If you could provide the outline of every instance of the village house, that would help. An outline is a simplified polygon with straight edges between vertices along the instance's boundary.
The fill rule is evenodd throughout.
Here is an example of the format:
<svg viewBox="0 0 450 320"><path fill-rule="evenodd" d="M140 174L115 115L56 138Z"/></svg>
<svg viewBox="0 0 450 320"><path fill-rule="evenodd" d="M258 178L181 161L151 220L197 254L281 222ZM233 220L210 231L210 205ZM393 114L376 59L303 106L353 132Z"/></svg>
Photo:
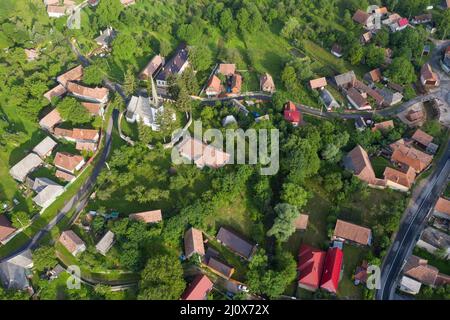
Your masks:
<svg viewBox="0 0 450 320"><path fill-rule="evenodd" d="M393 163L405 165L412 167L417 173L419 173L426 169L432 162L433 156L429 155L410 146L406 145L402 139L395 142L390 145L391 150L393 150L391 160Z"/></svg>
<svg viewBox="0 0 450 320"><path fill-rule="evenodd" d="M386 120L388 121L378 122L380 123L375 123L373 127L372 126L372 131L374 132L378 130L379 130L384 133L385 133L394 128L394 124L393 120Z"/></svg>
<svg viewBox="0 0 450 320"><path fill-rule="evenodd" d="M72 131L72 137L75 141L80 142L98 142L100 136L99 135L99 131L95 129L84 129L74 128Z"/></svg>
<svg viewBox="0 0 450 320"><path fill-rule="evenodd" d="M60 139L62 138L68 141L75 142L76 142L74 138L73 137L73 130L71 129L66 129L58 127L56 127L53 131L54 136Z"/></svg>
<svg viewBox="0 0 450 320"><path fill-rule="evenodd" d="M131 5L133 5L137 2L134 0L120 0L121 4L125 6L123 7L127 7Z"/></svg>
<svg viewBox="0 0 450 320"><path fill-rule="evenodd" d="M65 87L60 84L58 84L58 85L48 91L44 94L44 96L47 100L51 102L54 97L60 98L62 96L67 92L65 88Z"/></svg>
<svg viewBox="0 0 450 320"><path fill-rule="evenodd" d="M191 227L186 231L184 235L184 240L185 256L188 260L193 254L199 254L197 255L203 256L205 255L205 251L204 247L203 236L202 231Z"/></svg>
<svg viewBox="0 0 450 320"><path fill-rule="evenodd" d="M365 182L370 186L383 188L385 185L384 180L376 178L375 173L372 166L368 155L366 151L358 144L355 148L350 151L344 159L344 165L347 170L352 172L356 177Z"/></svg>
<svg viewBox="0 0 450 320"><path fill-rule="evenodd" d="M229 154L217 148L212 145L208 145L197 139L187 136L177 145L177 149L181 156L189 161L193 161L200 170L206 166L215 169L221 167L225 165L229 162L230 158Z"/></svg>
<svg viewBox="0 0 450 320"><path fill-rule="evenodd" d="M210 257L209 257L206 265L212 272L228 280L230 279L233 274L235 270L234 267L231 266L219 260L218 258L212 256Z"/></svg>
<svg viewBox="0 0 450 320"><path fill-rule="evenodd" d="M357 266L354 276L354 283L355 285L359 285L360 283L365 284L366 284L368 276L367 272L368 270L369 265L367 261L365 260L364 259L361 265L362 266Z"/></svg>
<svg viewBox="0 0 450 320"><path fill-rule="evenodd" d="M433 215L439 218L450 220L450 200L446 199L442 197L439 197L438 201L436 203L434 208Z"/></svg>
<svg viewBox="0 0 450 320"><path fill-rule="evenodd" d="M108 101L109 91L107 88L100 87L92 88L83 86L73 82L68 82L66 87L68 92L79 99L83 99L87 101L104 104Z"/></svg>
<svg viewBox="0 0 450 320"><path fill-rule="evenodd" d="M131 214L129 215L129 219L131 220L140 221L147 224L162 222L162 214L161 210L151 210L153 211L148 211Z"/></svg>
<svg viewBox="0 0 450 320"><path fill-rule="evenodd" d="M434 72L433 71L430 65L430 64L427 63L422 66L420 74L420 79L421 83L423 86L432 87L438 87L440 84L440 80L438 74Z"/></svg>
<svg viewBox="0 0 450 320"><path fill-rule="evenodd" d="M412 278L422 283L422 284L434 287L439 273L439 270L433 266L428 265L428 261L414 255L410 255L406 260L406 262L403 268L403 273L407 276Z"/></svg>
<svg viewBox="0 0 450 320"><path fill-rule="evenodd" d="M399 290L408 294L415 295L419 293L420 292L421 284L420 282L406 276L402 276L401 280L400 281Z"/></svg>
<svg viewBox="0 0 450 320"><path fill-rule="evenodd" d="M424 249L433 254L438 250L442 251L444 259L450 259L450 236L447 234L431 227L426 227L422 232L421 236L416 245L416 246Z"/></svg>
<svg viewBox="0 0 450 320"><path fill-rule="evenodd" d="M389 107L387 106L392 106L397 104L401 102L403 98L403 95L399 92L394 92L384 87L384 88L375 90L382 96L383 100L383 105Z"/></svg>
<svg viewBox="0 0 450 320"><path fill-rule="evenodd" d="M241 75L236 73L232 77L231 75L231 79L230 92L233 94L237 94L241 92L242 82L242 77Z"/></svg>
<svg viewBox="0 0 450 320"><path fill-rule="evenodd" d="M86 246L82 239L73 231L72 230L62 231L59 241L73 256L76 256L86 250Z"/></svg>
<svg viewBox="0 0 450 320"><path fill-rule="evenodd" d="M38 194L32 199L36 204L42 208L46 208L60 195L64 192L64 187L49 179L44 177L34 179L33 190Z"/></svg>
<svg viewBox="0 0 450 320"><path fill-rule="evenodd" d="M324 263L326 254L325 252L315 248L309 246L305 244L301 244L298 257L298 268L297 268L299 276L298 279L298 287L305 289L309 291L316 291L319 287Z"/></svg>
<svg viewBox="0 0 450 320"><path fill-rule="evenodd" d="M375 90L366 85L362 82L358 80L354 80L354 88L358 90L363 97L366 98L369 96L375 101L376 106L381 107L383 104L384 100L382 96Z"/></svg>
<svg viewBox="0 0 450 320"><path fill-rule="evenodd" d="M34 153L29 153L29 154L12 167L9 172L14 179L20 182L24 182L27 175L33 171L40 166L43 162L43 161L39 156Z"/></svg>
<svg viewBox="0 0 450 320"><path fill-rule="evenodd" d="M32 151L38 155L43 159L44 159L50 155L57 144L53 139L48 136L42 140L39 144L34 147Z"/></svg>
<svg viewBox="0 0 450 320"><path fill-rule="evenodd" d="M87 102L81 102L82 105L91 115L96 116L103 116L104 112L104 108L103 104L99 103Z"/></svg>
<svg viewBox="0 0 450 320"><path fill-rule="evenodd" d="M221 227L216 237L217 241L238 255L248 260L250 260L257 249L257 245L251 243L239 236L234 232L228 229Z"/></svg>
<svg viewBox="0 0 450 320"><path fill-rule="evenodd" d="M336 101L334 97L327 89L324 89L320 91L320 99L324 105L327 110L327 111L331 111L334 109L340 108L340 104Z"/></svg>
<svg viewBox="0 0 450 320"><path fill-rule="evenodd" d="M151 77L153 78L158 71L163 67L165 62L165 58L163 56L159 55L155 55L141 72L140 71L139 78L141 80L147 80Z"/></svg>
<svg viewBox="0 0 450 320"><path fill-rule="evenodd" d="M423 121L425 117L424 112L421 110L410 110L405 117L405 118L413 124Z"/></svg>
<svg viewBox="0 0 450 320"><path fill-rule="evenodd" d="M57 82L64 87L67 87L67 83L71 81L79 81L82 79L83 75L83 69L82 65L78 65L77 67L73 68L61 75L56 78Z"/></svg>
<svg viewBox="0 0 450 320"><path fill-rule="evenodd" d="M53 132L54 127L63 121L62 120L62 119L59 112L58 112L56 108L55 108L45 116L39 121L39 124L41 128L50 132Z"/></svg>
<svg viewBox="0 0 450 320"><path fill-rule="evenodd" d="M353 70L342 74L340 74L334 77L336 84L340 89L344 90L348 89L353 86L356 80L356 76Z"/></svg>
<svg viewBox="0 0 450 320"><path fill-rule="evenodd" d="M367 245L371 245L372 239L372 234L370 229L338 219L336 222L335 228L333 233L332 240L337 240L342 242L347 241L360 245L366 246Z"/></svg>
<svg viewBox="0 0 450 320"><path fill-rule="evenodd" d="M388 88L389 88L395 91L403 94L404 91L404 87L398 84L391 82L390 82L387 84Z"/></svg>
<svg viewBox="0 0 450 320"><path fill-rule="evenodd" d="M238 123L236 119L233 115L229 115L225 117L222 121L222 125L223 127L227 127L229 125L234 124L232 125L237 125Z"/></svg>
<svg viewBox="0 0 450 320"><path fill-rule="evenodd" d="M66 172L59 170L57 170L54 176L63 181L70 182L74 180L75 180L75 176Z"/></svg>
<svg viewBox="0 0 450 320"><path fill-rule="evenodd" d="M82 151L95 152L97 149L97 143L93 142L83 142L77 141L75 146L76 150Z"/></svg>
<svg viewBox="0 0 450 320"><path fill-rule="evenodd" d="M212 97L220 95L220 93L224 90L220 80L216 75L212 75L208 81L205 91L205 92L208 97Z"/></svg>
<svg viewBox="0 0 450 320"><path fill-rule="evenodd" d="M334 294L336 294L338 290L338 285L342 275L343 263L343 252L340 248L336 247L330 247L327 251L324 262L323 270L321 278L321 283L320 288Z"/></svg>
<svg viewBox="0 0 450 320"><path fill-rule="evenodd" d="M113 28L109 26L105 30L101 31L100 30L100 34L96 39L95 37L95 42L99 45L102 50L109 50L109 48L112 42L116 36L116 33Z"/></svg>
<svg viewBox="0 0 450 320"><path fill-rule="evenodd" d="M423 24L428 23L432 21L432 13L425 13L427 14L417 15L419 16L414 16L412 20L411 19L411 23L416 25L419 24Z"/></svg>
<svg viewBox="0 0 450 320"><path fill-rule="evenodd" d="M213 282L205 275L199 274L188 286L182 295L181 300L206 300L208 293L212 290L213 286Z"/></svg>
<svg viewBox="0 0 450 320"><path fill-rule="evenodd" d="M275 85L273 79L271 75L267 73L264 73L260 78L260 87L261 91L272 93L276 92L275 91Z"/></svg>
<svg viewBox="0 0 450 320"><path fill-rule="evenodd" d="M115 237L114 233L112 231L108 230L107 232L102 238L95 246L97 251L101 254L105 256L106 256L107 252L110 250L114 243Z"/></svg>
<svg viewBox="0 0 450 320"><path fill-rule="evenodd" d="M310 86L312 90L316 89L320 89L320 90L324 89L325 86L327 86L327 81L325 77L321 77L316 79L310 80Z"/></svg>
<svg viewBox="0 0 450 320"><path fill-rule="evenodd" d="M163 89L167 89L168 85L168 80L171 75L180 75L186 69L189 64L188 59L188 50L185 43L181 43L178 47L173 55L162 68L160 72L156 75L156 82L157 86Z"/></svg>
<svg viewBox="0 0 450 320"><path fill-rule="evenodd" d="M236 68L235 64L224 63L220 63L218 69L218 73L223 75L227 77L234 75L236 72Z"/></svg>
<svg viewBox="0 0 450 320"><path fill-rule="evenodd" d="M47 8L47 12L49 17L54 18L58 18L66 15L67 8L66 6L52 5L48 5Z"/></svg>
<svg viewBox="0 0 450 320"><path fill-rule="evenodd" d="M0 244L4 245L8 241L10 237L16 230L12 225L8 219L5 214L0 214Z"/></svg>
<svg viewBox="0 0 450 320"><path fill-rule="evenodd" d="M423 148L427 148L432 142L433 140L433 136L430 135L420 129L417 129L411 138L414 141L421 147Z"/></svg>
<svg viewBox="0 0 450 320"><path fill-rule="evenodd" d="M386 167L383 174L387 187L397 190L405 192L409 191L413 184L415 180L416 174L414 168L407 166L405 166L399 170L388 167Z"/></svg>
<svg viewBox="0 0 450 320"><path fill-rule="evenodd" d="M0 277L1 285L7 290L16 290L25 291L31 294L35 293L34 292L29 280L32 276L32 269L34 265L33 263L31 250L26 250L17 255L13 257L8 259L0 264Z"/></svg>
<svg viewBox="0 0 450 320"><path fill-rule="evenodd" d="M31 62L36 60L39 56L39 54L37 50L35 49L24 49L25 54L28 62Z"/></svg>
<svg viewBox="0 0 450 320"><path fill-rule="evenodd" d="M309 216L310 215L304 214L300 214L298 218L294 220L294 225L296 230L299 231L299 230L302 231L306 230L308 224Z"/></svg>
<svg viewBox="0 0 450 320"><path fill-rule="evenodd" d="M409 24L409 22L407 18L400 18L399 20L389 25L390 30L394 33L400 31L404 30Z"/></svg>
<svg viewBox="0 0 450 320"><path fill-rule="evenodd" d="M70 173L73 174L81 169L85 163L85 161L83 157L79 155L75 155L64 152L57 152L55 156L54 163L54 165L58 168L62 170Z"/></svg>
<svg viewBox="0 0 450 320"><path fill-rule="evenodd" d="M372 30L376 28L375 20L375 16L368 13L362 10L358 9L353 16L352 19L356 22L362 26L367 30Z"/></svg>
<svg viewBox="0 0 450 320"><path fill-rule="evenodd" d="M283 116L284 114L284 119L289 122L294 126L298 126L302 121L302 116L301 112L300 112L292 101L288 101L285 105L284 107L284 111Z"/></svg>
<svg viewBox="0 0 450 320"><path fill-rule="evenodd" d="M339 44L335 43L332 47L330 52L335 56L335 57L340 58L343 56L343 52L342 48Z"/></svg>
<svg viewBox="0 0 450 320"><path fill-rule="evenodd" d="M370 84L371 83L376 83L381 81L382 80L382 76L381 72L379 68L372 70L364 75L363 80Z"/></svg>
<svg viewBox="0 0 450 320"><path fill-rule="evenodd" d="M360 43L364 45L369 43L373 37L373 36L372 32L368 31L368 32L363 33L360 38Z"/></svg>
<svg viewBox="0 0 450 320"><path fill-rule="evenodd" d="M351 106L358 110L371 110L372 108L368 101L366 97L353 87L351 87L348 91L347 89L347 94L346 96Z"/></svg>
<svg viewBox="0 0 450 320"><path fill-rule="evenodd" d="M399 14L395 13L391 13L388 17L382 20L382 24L388 27L392 24L396 23L402 18Z"/></svg>

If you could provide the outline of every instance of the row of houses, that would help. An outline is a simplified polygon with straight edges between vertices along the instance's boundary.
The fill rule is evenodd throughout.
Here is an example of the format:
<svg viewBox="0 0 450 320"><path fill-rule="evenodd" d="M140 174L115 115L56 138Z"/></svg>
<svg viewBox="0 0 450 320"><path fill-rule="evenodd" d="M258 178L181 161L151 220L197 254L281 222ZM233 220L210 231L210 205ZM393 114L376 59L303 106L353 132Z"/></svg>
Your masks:
<svg viewBox="0 0 450 320"><path fill-rule="evenodd" d="M79 255L87 249L86 243L72 230L65 230L60 236L58 241L71 254L75 256ZM130 220L139 221L146 224L153 224L158 223L162 221L162 214L161 210L152 210L136 213L130 214L128 217ZM98 242L95 247L98 252L103 255L106 255L113 245L115 240L115 235L112 231L108 230Z"/></svg>
<svg viewBox="0 0 450 320"><path fill-rule="evenodd" d="M355 22L361 25L366 30L375 32L380 29L384 26L388 27L391 32L397 32L403 30L408 27L409 23L408 19L403 17L396 13L392 13L388 11L387 7L382 7L380 8L376 8L369 12L364 11L359 9L355 12L352 18Z"/></svg>
<svg viewBox="0 0 450 320"><path fill-rule="evenodd" d="M202 231L191 227L184 233L184 246L185 250L184 257L188 259L192 258L195 254L200 257L200 261L203 267L222 278L229 280L235 271L233 266L228 265L222 258L217 250L210 246L205 251L205 243L208 242L204 240ZM229 228L221 227L216 236L216 241L240 257L248 261L252 258L257 249L257 245L245 239ZM215 284L204 274L198 274L188 286L181 297L182 300L205 300Z"/></svg>
<svg viewBox="0 0 450 320"><path fill-rule="evenodd" d="M416 175L427 169L433 160L433 156L417 149L413 145L419 146L426 149L429 152L435 153L438 147L436 144L432 143L433 137L418 129L413 135L410 140L401 139L391 144L390 149L392 153L390 159L397 168L386 167L382 179L376 177L367 152L359 145L349 152L344 159L344 165L346 169L350 171L361 180L365 182L370 186L377 188L383 188L387 187L401 191L408 191L412 186L415 180ZM385 127L390 127L389 124L385 125L379 125L378 128Z"/></svg>

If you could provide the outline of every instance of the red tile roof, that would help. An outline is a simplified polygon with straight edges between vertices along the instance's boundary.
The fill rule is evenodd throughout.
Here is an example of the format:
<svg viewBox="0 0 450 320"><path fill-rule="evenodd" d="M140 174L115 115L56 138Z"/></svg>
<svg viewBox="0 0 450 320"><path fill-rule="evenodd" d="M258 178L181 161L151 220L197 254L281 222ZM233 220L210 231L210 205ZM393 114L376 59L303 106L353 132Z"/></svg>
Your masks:
<svg viewBox="0 0 450 320"><path fill-rule="evenodd" d="M410 188L414 182L416 176L415 171L412 167L408 167L408 169L404 172L388 167L386 167L384 172L383 175L385 179L401 185L407 188Z"/></svg>
<svg viewBox="0 0 450 320"><path fill-rule="evenodd" d="M414 134L413 133L412 139L418 142L424 146L428 146L433 140L433 136L430 135L426 133L420 129L417 129Z"/></svg>
<svg viewBox="0 0 450 320"><path fill-rule="evenodd" d="M75 155L63 152L57 152L55 156L54 162L55 166L66 170L70 172L73 172L80 163L84 161L83 157L79 155Z"/></svg>
<svg viewBox="0 0 450 320"><path fill-rule="evenodd" d="M229 76L234 74L236 70L236 68L235 64L225 64L223 63L219 65L219 67L218 72L226 76Z"/></svg>
<svg viewBox="0 0 450 320"><path fill-rule="evenodd" d="M160 55L155 55L141 72L139 76L140 79L147 79L151 76L153 76L156 70L158 70L164 62L164 58Z"/></svg>
<svg viewBox="0 0 450 320"><path fill-rule="evenodd" d="M147 211L138 213L130 214L129 217L132 220L136 220L141 221L145 223L157 223L161 221L162 221L162 214L161 210L155 210L151 211Z"/></svg>
<svg viewBox="0 0 450 320"><path fill-rule="evenodd" d="M285 120L286 120L292 123L297 124L301 122L302 118L301 112L300 112L292 101L290 101L285 105L284 116Z"/></svg>
<svg viewBox="0 0 450 320"><path fill-rule="evenodd" d="M72 138L76 140L80 140L97 141L98 139L99 131L94 129L83 129L75 128L73 129Z"/></svg>
<svg viewBox="0 0 450 320"><path fill-rule="evenodd" d="M100 103L82 102L83 107L90 113L93 115L99 115L102 106Z"/></svg>
<svg viewBox="0 0 450 320"><path fill-rule="evenodd" d="M370 244L371 236L371 229L367 228L338 219L336 222L335 228L333 233L333 237L340 238L364 245Z"/></svg>
<svg viewBox="0 0 450 320"><path fill-rule="evenodd" d="M59 242L71 253L72 253L76 251L78 246L80 246L84 244L83 240L74 232L72 230L69 230L62 232L61 237L60 235Z"/></svg>
<svg viewBox="0 0 450 320"><path fill-rule="evenodd" d="M407 18L401 18L398 22L399 27L402 27L408 25L408 23L409 23Z"/></svg>
<svg viewBox="0 0 450 320"><path fill-rule="evenodd" d="M393 120L387 120L389 121L385 121L377 123L376 123L372 129L372 131L380 130L381 131L386 131L392 128L394 128L394 124Z"/></svg>
<svg viewBox="0 0 450 320"><path fill-rule="evenodd" d="M394 151L391 157L391 161L397 162L403 164L413 167L417 173L422 171L432 162L433 156L427 154L412 147L409 147L405 145L399 144L390 144Z"/></svg>
<svg viewBox="0 0 450 320"><path fill-rule="evenodd" d="M307 245L303 244L300 247L298 258L298 265L299 277L298 281L299 285L303 286L311 290L316 290L319 286L326 254L325 252Z"/></svg>
<svg viewBox="0 0 450 320"><path fill-rule="evenodd" d="M450 217L450 201L444 198L440 197L437 202L434 209L439 212L448 214Z"/></svg>
<svg viewBox="0 0 450 320"><path fill-rule="evenodd" d="M205 254L204 244L202 231L194 228L189 228L185 233L184 238L185 256L188 258L194 254L195 253L196 253L202 256Z"/></svg>
<svg viewBox="0 0 450 320"><path fill-rule="evenodd" d="M13 227L8 219L4 214L0 214L0 241L6 240L8 237L9 236L17 230Z"/></svg>
<svg viewBox="0 0 450 320"><path fill-rule="evenodd" d="M211 281L206 275L200 274L192 281L186 289L181 298L183 300L206 300L207 295L212 288L213 287L213 283Z"/></svg>
<svg viewBox="0 0 450 320"><path fill-rule="evenodd" d="M220 93L222 90L221 82L219 78L215 75L211 75L213 76L209 79L206 90L207 92L211 92Z"/></svg>
<svg viewBox="0 0 450 320"><path fill-rule="evenodd" d="M325 258L323 271L320 288L336 294L338 289L338 285L340 278L340 273L342 268L343 258L343 251L339 248L335 247L333 248L329 248Z"/></svg>
<svg viewBox="0 0 450 320"><path fill-rule="evenodd" d="M62 121L62 119L59 112L58 112L56 108L49 113L45 116L39 121L39 125L46 128L51 129L55 126Z"/></svg>
<svg viewBox="0 0 450 320"><path fill-rule="evenodd" d="M294 224L297 230L306 230L308 224L309 216L305 214L300 214L298 218L294 221Z"/></svg>
<svg viewBox="0 0 450 320"><path fill-rule="evenodd" d="M366 24L366 23L370 16L367 12L363 11L358 9L355 13L352 18L353 20L360 24Z"/></svg>
<svg viewBox="0 0 450 320"><path fill-rule="evenodd" d="M102 88L98 87L94 88L86 87L80 85L73 82L67 82L67 87L66 85L67 90L75 95L89 99L91 99L101 101L106 99L110 91L106 88Z"/></svg>
<svg viewBox="0 0 450 320"><path fill-rule="evenodd" d="M310 81L310 85L311 89L315 89L325 87L327 85L327 81L325 77L321 77L323 78L319 78L311 80Z"/></svg>
<svg viewBox="0 0 450 320"><path fill-rule="evenodd" d="M46 92L44 95L45 98L50 101L54 97L59 97L66 93L66 91L65 87L60 84L58 84L58 85Z"/></svg>
<svg viewBox="0 0 450 320"><path fill-rule="evenodd" d="M80 65L76 67L57 77L57 81L62 85L65 87L66 86L68 81L78 81L82 79L83 73L83 69L82 65Z"/></svg>

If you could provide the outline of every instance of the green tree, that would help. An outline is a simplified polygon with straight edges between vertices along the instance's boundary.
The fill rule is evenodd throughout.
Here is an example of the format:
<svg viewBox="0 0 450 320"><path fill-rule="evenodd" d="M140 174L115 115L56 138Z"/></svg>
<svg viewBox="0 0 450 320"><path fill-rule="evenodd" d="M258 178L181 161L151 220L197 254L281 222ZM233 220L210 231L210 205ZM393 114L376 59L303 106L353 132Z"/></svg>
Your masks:
<svg viewBox="0 0 450 320"><path fill-rule="evenodd" d="M384 63L385 55L385 50L382 48L376 47L374 44L367 46L366 50L365 59L366 64L371 68L375 68L380 66L380 65Z"/></svg>
<svg viewBox="0 0 450 320"><path fill-rule="evenodd" d="M101 85L103 80L103 70L98 66L94 64L84 68L83 75L83 82L87 84L88 85Z"/></svg>
<svg viewBox="0 0 450 320"><path fill-rule="evenodd" d="M33 252L33 257L34 269L40 272L53 268L57 263L57 261L54 248L50 246L41 246Z"/></svg>
<svg viewBox="0 0 450 320"><path fill-rule="evenodd" d="M139 290L138 299L143 300L175 300L179 299L185 288L186 284L183 277L183 270L179 259L174 255L165 254L167 255L157 255L150 258L141 274L141 280L139 283Z"/></svg>
<svg viewBox="0 0 450 320"><path fill-rule="evenodd" d="M26 226L30 223L30 219L28 214L26 212L22 211L17 211L19 212L15 212L12 216L12 224L16 229L22 228Z"/></svg>
<svg viewBox="0 0 450 320"><path fill-rule="evenodd" d="M74 124L81 124L90 122L92 119L91 115L88 112L75 98L70 97L66 97L57 104L57 108L62 118L69 121Z"/></svg>
<svg viewBox="0 0 450 320"><path fill-rule="evenodd" d="M98 22L102 27L106 27L117 22L121 13L123 9L123 5L121 4L119 0L101 0L97 8L96 13L98 18Z"/></svg>
<svg viewBox="0 0 450 320"><path fill-rule="evenodd" d="M128 68L124 78L124 83L123 88L126 96L131 96L136 91L137 87L137 83L136 78L132 69L130 68Z"/></svg>
<svg viewBox="0 0 450 320"><path fill-rule="evenodd" d="M283 184L283 189L281 195L281 200L284 202L297 207L299 209L305 206L308 200L308 192L302 187L293 183L288 182Z"/></svg>
<svg viewBox="0 0 450 320"><path fill-rule="evenodd" d="M403 56L394 59L386 72L386 76L392 81L396 83L404 84L408 84L413 83L416 79L416 75L412 64L409 59Z"/></svg>
<svg viewBox="0 0 450 320"><path fill-rule="evenodd" d="M295 231L294 221L299 217L300 213L297 207L286 203L281 203L276 205L274 209L277 216L276 217L273 226L268 230L267 235L270 236L274 236L278 241L283 242L287 241L288 239Z"/></svg>
<svg viewBox="0 0 450 320"><path fill-rule="evenodd" d="M234 25L233 16L232 12L230 8L226 8L226 9L222 11L220 18L219 25L222 31L227 34L234 31Z"/></svg>
<svg viewBox="0 0 450 320"><path fill-rule="evenodd" d="M192 64L193 68L197 71L201 72L209 69L212 63L212 53L208 46L196 46L189 50L189 60Z"/></svg>
<svg viewBox="0 0 450 320"><path fill-rule="evenodd" d="M360 63L362 60L364 56L364 50L362 46L360 45L354 45L356 46L352 46L349 53L349 60L352 65L356 65Z"/></svg>

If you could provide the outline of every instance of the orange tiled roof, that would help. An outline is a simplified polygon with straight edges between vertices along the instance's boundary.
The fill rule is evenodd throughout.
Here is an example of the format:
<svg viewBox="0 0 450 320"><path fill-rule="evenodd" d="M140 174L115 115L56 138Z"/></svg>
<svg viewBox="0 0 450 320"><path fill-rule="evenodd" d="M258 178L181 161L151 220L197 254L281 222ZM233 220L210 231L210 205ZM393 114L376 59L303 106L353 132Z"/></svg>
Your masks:
<svg viewBox="0 0 450 320"><path fill-rule="evenodd" d="M82 156L76 155L71 154L63 152L59 152L55 155L54 164L59 167L67 170L71 172L75 170L76 168L84 159Z"/></svg>
<svg viewBox="0 0 450 320"><path fill-rule="evenodd" d="M311 80L310 81L310 85L312 89L315 89L325 87L327 85L327 81L325 77L321 77L323 78L319 78Z"/></svg>
<svg viewBox="0 0 450 320"><path fill-rule="evenodd" d="M371 237L371 229L367 228L338 219L334 231L333 236L338 238L342 238L354 242L365 245L369 244Z"/></svg>
<svg viewBox="0 0 450 320"><path fill-rule="evenodd" d="M413 135L412 138L414 140L425 146L428 146L433 140L433 136L430 135L426 133L420 129L417 129Z"/></svg>
<svg viewBox="0 0 450 320"><path fill-rule="evenodd" d="M435 208L434 208L436 211L448 214L450 217L450 201L444 198L440 197L436 203Z"/></svg>
<svg viewBox="0 0 450 320"><path fill-rule="evenodd" d="M162 221L162 214L161 210L151 210L153 211L148 211L131 214L129 216L130 219L135 220L141 221L145 223L157 223L161 221Z"/></svg>
<svg viewBox="0 0 450 320"><path fill-rule="evenodd" d="M79 81L82 79L83 73L83 69L82 65L80 65L76 67L57 77L57 80L61 85L66 86L68 81Z"/></svg>
<svg viewBox="0 0 450 320"><path fill-rule="evenodd" d="M412 167L408 167L407 171L405 172L400 171L389 167L386 167L383 175L385 179L409 188L411 187L414 182L415 178L416 175L414 170Z"/></svg>

